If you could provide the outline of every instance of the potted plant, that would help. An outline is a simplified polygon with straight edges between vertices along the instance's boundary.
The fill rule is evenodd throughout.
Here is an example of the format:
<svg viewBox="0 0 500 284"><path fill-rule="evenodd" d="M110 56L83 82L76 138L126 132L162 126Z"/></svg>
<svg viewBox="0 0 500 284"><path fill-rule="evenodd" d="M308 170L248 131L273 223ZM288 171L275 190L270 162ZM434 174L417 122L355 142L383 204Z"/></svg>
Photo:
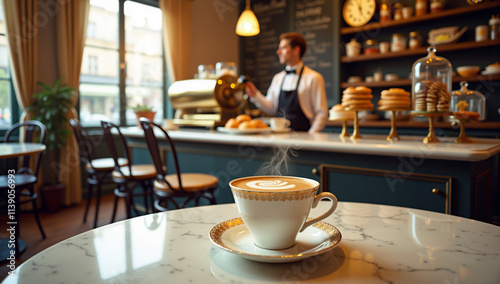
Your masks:
<svg viewBox="0 0 500 284"><path fill-rule="evenodd" d="M66 140L72 134L71 130L66 128L68 120L67 114L71 107L75 89L62 84L60 79L55 82L54 87L41 82L36 83L42 88L42 91L33 95L34 103L26 109L34 114L32 118L41 122L46 126L47 132L45 143L48 151L49 170L50 174L49 183L44 183L40 189L45 209L52 212L57 211L60 207L65 186L59 179L59 149L66 146Z"/></svg>
<svg viewBox="0 0 500 284"><path fill-rule="evenodd" d="M144 117L150 120L154 120L154 119L156 112L153 111L153 107L141 104L139 104L134 107L131 109L135 112L137 120L137 124L139 128L142 128L140 123L139 120L142 117Z"/></svg>

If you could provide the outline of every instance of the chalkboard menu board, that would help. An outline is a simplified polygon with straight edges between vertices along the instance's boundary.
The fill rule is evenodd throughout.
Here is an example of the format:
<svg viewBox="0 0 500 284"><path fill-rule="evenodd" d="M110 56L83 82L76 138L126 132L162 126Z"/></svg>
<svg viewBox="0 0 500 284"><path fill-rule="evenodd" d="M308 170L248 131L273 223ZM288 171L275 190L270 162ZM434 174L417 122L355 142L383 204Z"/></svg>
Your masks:
<svg viewBox="0 0 500 284"><path fill-rule="evenodd" d="M333 48L332 37L333 30L332 23L332 0L261 0L252 2L252 8L258 19L262 31L259 35L252 37L241 37L241 55L240 66L241 74L250 76L250 80L255 83L258 89L265 95L274 75L284 69L283 65L279 63L279 59L276 53L279 45L279 38L280 34L293 31L301 33L307 41L308 47L306 53L302 59L305 65L321 73L325 80L326 93L328 98L332 97Z"/></svg>
<svg viewBox="0 0 500 284"><path fill-rule="evenodd" d="M303 35L307 43L307 50L302 59L305 65L313 69L322 74L325 80L325 86L327 95L330 99L332 93L333 51L332 35L333 31L332 22L332 0L295 0L294 11L294 30Z"/></svg>

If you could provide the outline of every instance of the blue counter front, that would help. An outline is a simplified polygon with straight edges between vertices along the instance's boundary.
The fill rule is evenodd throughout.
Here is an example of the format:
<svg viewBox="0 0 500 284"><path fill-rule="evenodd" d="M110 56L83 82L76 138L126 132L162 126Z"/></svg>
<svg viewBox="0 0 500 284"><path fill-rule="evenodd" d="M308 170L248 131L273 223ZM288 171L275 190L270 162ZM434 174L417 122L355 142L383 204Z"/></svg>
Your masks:
<svg viewBox="0 0 500 284"><path fill-rule="evenodd" d="M218 203L234 202L228 184L234 178L256 175L288 175L312 178L321 182L321 189L334 193L339 200L403 206L451 214L490 222L494 213L492 206L498 199L498 154L500 150L500 139L474 139L474 143L464 144L456 144L452 138L442 138L440 143L428 144L422 143L422 137L408 136L395 143L388 143L384 136L368 135L356 140L342 139L336 133L322 133L310 134L301 132L280 134L267 133L251 135L237 135L205 130L185 129L187 130L168 131L175 143L183 172L199 172L213 174L219 178L219 186L216 197ZM122 131L127 137L129 145L133 150L135 162L150 162L149 155L142 131L136 128L127 128ZM169 148L164 148L167 154Z"/></svg>

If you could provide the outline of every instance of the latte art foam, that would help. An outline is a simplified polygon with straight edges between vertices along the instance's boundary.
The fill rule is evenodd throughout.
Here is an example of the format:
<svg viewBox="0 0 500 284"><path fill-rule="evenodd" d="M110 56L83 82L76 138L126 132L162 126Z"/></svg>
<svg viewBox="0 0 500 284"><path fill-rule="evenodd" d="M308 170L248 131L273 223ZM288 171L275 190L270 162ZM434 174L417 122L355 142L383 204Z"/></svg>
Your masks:
<svg viewBox="0 0 500 284"><path fill-rule="evenodd" d="M246 185L250 188L254 189L275 190L280 190L291 189L295 187L295 184L291 184L285 181L275 180L256 180L246 183Z"/></svg>
<svg viewBox="0 0 500 284"><path fill-rule="evenodd" d="M236 179L230 182L231 186L239 189L259 192L280 192L297 191L309 189L313 189L319 187L319 182L305 178L285 176L254 176L252 177L247 177Z"/></svg>

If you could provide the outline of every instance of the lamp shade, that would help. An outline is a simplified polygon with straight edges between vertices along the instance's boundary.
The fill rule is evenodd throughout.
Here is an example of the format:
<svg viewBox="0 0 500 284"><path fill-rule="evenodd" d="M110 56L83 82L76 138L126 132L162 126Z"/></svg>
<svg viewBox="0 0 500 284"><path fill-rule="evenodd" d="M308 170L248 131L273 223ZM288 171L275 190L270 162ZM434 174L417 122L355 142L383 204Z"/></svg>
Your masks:
<svg viewBox="0 0 500 284"><path fill-rule="evenodd" d="M236 34L237 34L241 36L254 36L260 33L260 29L258 21L255 15L252 10L248 7L242 12L242 13L239 18L236 27Z"/></svg>

